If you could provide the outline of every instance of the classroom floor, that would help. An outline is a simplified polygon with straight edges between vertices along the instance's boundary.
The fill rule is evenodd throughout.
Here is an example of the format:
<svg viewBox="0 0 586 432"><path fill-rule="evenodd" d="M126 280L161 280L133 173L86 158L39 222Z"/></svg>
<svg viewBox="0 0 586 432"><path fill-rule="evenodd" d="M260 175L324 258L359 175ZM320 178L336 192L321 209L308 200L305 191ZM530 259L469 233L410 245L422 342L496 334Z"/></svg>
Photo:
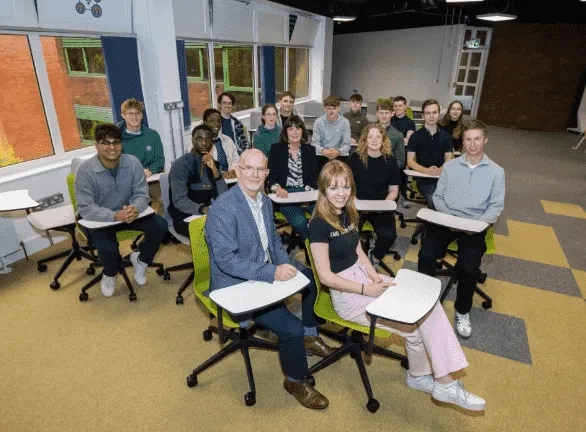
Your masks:
<svg viewBox="0 0 586 432"><path fill-rule="evenodd" d="M493 299L493 309L483 310L477 297L472 314L473 336L462 344L470 365L461 376L467 388L488 400L486 413L472 414L432 401L429 395L405 387L405 373L397 362L375 356L367 368L380 409L374 415L365 410L366 398L354 363L349 357L315 375L317 388L330 399L330 407L322 413L303 409L283 388L276 353L259 351L251 352L257 387L257 404L246 408L242 397L248 389L241 357L236 353L200 376L197 388L187 388L185 378L195 366L218 350L217 339L204 343L201 334L210 321L188 289L183 307L175 305L175 292L188 273L178 272L166 283L152 271L148 286L136 288L139 300L130 304L121 279L114 298L102 298L98 287L91 289L88 303L78 302L79 288L87 279L84 262L75 262L61 279L62 288L56 292L47 288L58 265L52 264L46 273L38 274L34 260L67 248L64 242L14 265L12 274L0 275L0 431L172 431L213 430L264 431L297 429L307 431L380 430L423 431L586 431L584 408L586 397L586 250L584 243L586 228L586 154L569 149L578 141L577 135L521 131L490 127L487 154L505 168L507 179L506 209L495 226L496 254L484 258L483 269L489 276L483 287ZM411 226L397 230L400 236L394 246L404 258L396 262L390 257L385 261L394 268L416 268L418 246L410 245ZM167 266L191 260L187 246L166 245L156 258ZM453 321L453 292L443 306ZM401 339L392 339L392 349L401 350ZM416 206L406 211L406 216L416 213Z"/></svg>

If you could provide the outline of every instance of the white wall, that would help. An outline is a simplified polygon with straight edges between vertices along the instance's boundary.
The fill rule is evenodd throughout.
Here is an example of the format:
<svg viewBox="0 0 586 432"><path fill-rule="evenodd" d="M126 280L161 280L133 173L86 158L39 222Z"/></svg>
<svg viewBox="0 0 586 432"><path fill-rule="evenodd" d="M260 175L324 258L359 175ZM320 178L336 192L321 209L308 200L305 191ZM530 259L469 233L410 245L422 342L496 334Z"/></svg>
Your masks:
<svg viewBox="0 0 586 432"><path fill-rule="evenodd" d="M408 99L424 100L428 98L435 98L444 106L450 99L454 63L458 57L460 49L459 43L460 33L464 31L464 25L453 25L364 33L336 35L333 39L332 94L347 99L355 90L362 95L365 101L373 101L381 97L403 95ZM444 38L443 53L442 55L442 42Z"/></svg>

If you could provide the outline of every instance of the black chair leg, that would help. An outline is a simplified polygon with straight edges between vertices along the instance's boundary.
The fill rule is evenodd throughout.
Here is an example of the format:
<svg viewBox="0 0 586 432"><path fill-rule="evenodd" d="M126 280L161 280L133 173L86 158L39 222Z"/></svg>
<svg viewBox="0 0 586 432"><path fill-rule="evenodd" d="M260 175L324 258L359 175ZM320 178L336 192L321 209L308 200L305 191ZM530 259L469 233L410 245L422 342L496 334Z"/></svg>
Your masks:
<svg viewBox="0 0 586 432"><path fill-rule="evenodd" d="M176 298L176 304L179 305L183 304L184 300L182 294L193 281L194 279L195 273L193 270L178 290ZM191 268L193 268L193 264L191 264ZM169 271L169 269L166 270Z"/></svg>
<svg viewBox="0 0 586 432"><path fill-rule="evenodd" d="M126 284L129 291L129 301L136 301L137 297L132 284L125 269L126 264L119 256L118 269L118 273L121 274ZM96 276L82 287L81 292L79 296L79 300L83 302L87 301L89 297L86 291L101 280L103 276L103 271ZM93 263L89 265L92 267L99 267L103 265L99 262Z"/></svg>

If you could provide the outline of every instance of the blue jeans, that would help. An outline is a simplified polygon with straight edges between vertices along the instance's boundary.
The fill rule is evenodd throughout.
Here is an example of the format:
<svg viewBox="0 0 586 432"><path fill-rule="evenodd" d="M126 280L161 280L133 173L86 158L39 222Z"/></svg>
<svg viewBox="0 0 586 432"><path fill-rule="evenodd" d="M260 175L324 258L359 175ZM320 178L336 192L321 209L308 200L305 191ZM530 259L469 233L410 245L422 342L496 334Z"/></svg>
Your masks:
<svg viewBox="0 0 586 432"><path fill-rule="evenodd" d="M281 204L279 209L288 221L292 228L301 238L303 242L309 237L308 226L308 222L305 213L312 214L315 206L313 203L303 208L300 204L293 204L287 205ZM305 191L304 189L298 188L287 188L288 193Z"/></svg>

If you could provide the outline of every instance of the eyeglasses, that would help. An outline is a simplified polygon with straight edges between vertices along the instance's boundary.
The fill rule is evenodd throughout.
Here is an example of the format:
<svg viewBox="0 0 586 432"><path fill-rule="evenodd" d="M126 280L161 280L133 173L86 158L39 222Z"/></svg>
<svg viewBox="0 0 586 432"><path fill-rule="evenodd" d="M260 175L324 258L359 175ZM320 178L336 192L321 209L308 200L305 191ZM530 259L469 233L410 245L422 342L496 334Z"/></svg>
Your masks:
<svg viewBox="0 0 586 432"><path fill-rule="evenodd" d="M249 175L254 174L261 175L265 175L269 172L268 168L260 168L249 166L242 166L238 165L238 166L245 174Z"/></svg>
<svg viewBox="0 0 586 432"><path fill-rule="evenodd" d="M103 140L98 143L104 147L118 147L122 146L122 142L119 140L111 141L105 140Z"/></svg>
<svg viewBox="0 0 586 432"><path fill-rule="evenodd" d="M130 117L141 117L142 115L142 113L140 112L125 112L124 114Z"/></svg>

